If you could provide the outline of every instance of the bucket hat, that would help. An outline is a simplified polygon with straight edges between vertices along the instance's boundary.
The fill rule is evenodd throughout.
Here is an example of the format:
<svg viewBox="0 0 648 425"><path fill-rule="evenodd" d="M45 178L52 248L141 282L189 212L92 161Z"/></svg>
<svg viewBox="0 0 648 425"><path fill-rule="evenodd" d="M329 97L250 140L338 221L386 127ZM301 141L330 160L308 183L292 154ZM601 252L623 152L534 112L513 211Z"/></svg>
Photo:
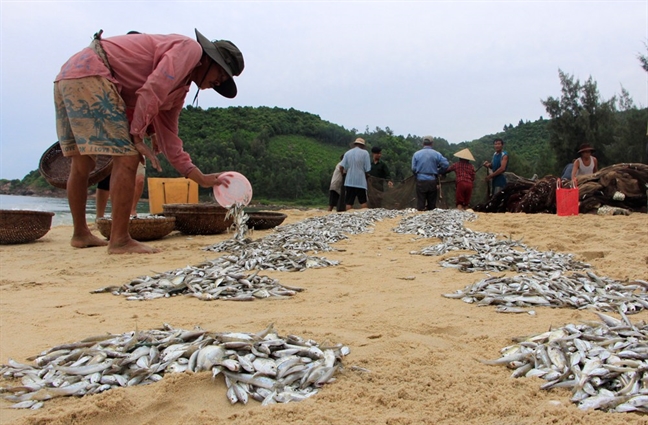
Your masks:
<svg viewBox="0 0 648 425"><path fill-rule="evenodd" d="M471 161L475 161L474 157L473 156L468 148L455 152L454 156L458 158L467 160Z"/></svg>
<svg viewBox="0 0 648 425"><path fill-rule="evenodd" d="M366 144L364 139L360 138L357 138L354 142L354 144L359 144L364 146Z"/></svg>
<svg viewBox="0 0 648 425"><path fill-rule="evenodd" d="M234 98L237 94L237 87L232 77L240 75L244 68L244 61L243 56L239 49L231 42L227 40L218 40L210 41L195 28L196 37L203 49L204 53L208 55L214 62L221 66L230 77L220 85L213 89L223 96L229 98Z"/></svg>
<svg viewBox="0 0 648 425"><path fill-rule="evenodd" d="M589 144L587 143L583 143L579 148L578 153L581 153L585 151L590 151L592 152L596 150Z"/></svg>

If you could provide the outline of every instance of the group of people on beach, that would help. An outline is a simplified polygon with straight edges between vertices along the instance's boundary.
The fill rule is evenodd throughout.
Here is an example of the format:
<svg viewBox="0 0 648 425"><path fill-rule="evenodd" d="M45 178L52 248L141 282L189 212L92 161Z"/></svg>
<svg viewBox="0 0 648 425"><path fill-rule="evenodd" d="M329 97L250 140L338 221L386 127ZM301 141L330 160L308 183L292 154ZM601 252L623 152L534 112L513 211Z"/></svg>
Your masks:
<svg viewBox="0 0 648 425"><path fill-rule="evenodd" d="M213 89L225 98L233 98L238 94L234 78L245 69L242 52L229 40L209 40L196 29L196 40L180 35L143 34L135 31L103 39L101 30L95 34L90 45L72 56L62 67L54 82L57 136L64 156L71 158L71 169L67 184L67 194L73 221L72 246L79 248L106 246L109 253L156 253L157 249L132 239L128 230L130 216L140 195L144 177L144 165L148 159L153 169L161 170L157 154L161 152L178 172L203 187L228 186L230 181L220 173L204 173L193 164L178 135L178 120L191 84L197 84L196 101L200 90ZM412 171L416 179L417 210L435 209L440 177L452 172L456 175L456 206L461 209L469 207L476 170L470 162L475 160L468 148L454 154L460 161L451 165L444 156L432 148L433 136L424 136L423 147L412 156ZM373 161L367 152L365 139L357 138L336 167L331 183L330 209L337 204L343 184L345 190L345 209L351 209L357 198L362 208L367 207L367 175L393 186L388 167L381 159L382 151L379 147L372 147ZM112 156L112 174L99 188L99 208L104 211L109 193L112 205L112 221L110 239L106 241L92 234L86 220L87 189L89 178L99 154ZM509 155L503 149L504 142L498 138L494 141L495 155L482 165L493 171L487 175L494 192L505 187ZM597 171L597 160L591 156L592 147L585 144L579 151L582 156L573 163L572 178L584 173Z"/></svg>
<svg viewBox="0 0 648 425"><path fill-rule="evenodd" d="M476 160L468 148L453 154L459 160L450 166L449 160L432 147L434 140L432 136L425 136L422 141L423 147L413 154L411 164L411 171L415 177L416 207L418 211L435 210L440 184L440 179L450 173L455 172L456 192L456 207L463 210L469 208L476 172L475 168L470 162ZM362 208L368 208L367 200L368 180L372 178L374 188L380 192L384 189L383 181L391 188L393 184L388 167L381 159L382 149L376 146L372 147L372 159L367 153L365 139L357 138L353 143L353 147L342 156L333 173L329 190L329 211L333 210L339 203L341 193L345 193L344 210L351 210L356 200ZM483 165L493 171L485 178L492 183L494 192L502 189L506 183L505 172L508 166L508 154L503 149L504 142L499 138L494 141L495 152L492 161L485 161Z"/></svg>
<svg viewBox="0 0 648 425"><path fill-rule="evenodd" d="M461 210L469 208L477 169L470 163L476 160L468 148L461 150L452 155L459 160L451 165L444 156L433 148L433 136L424 136L422 142L422 149L415 152L412 158L411 170L416 179L416 208L420 211L435 209L441 184L440 179L453 172L455 173L455 200L456 208ZM357 138L353 143L353 147L344 154L335 168L329 188L329 203L328 210L331 211L338 206L338 211L352 209L356 199L362 208L367 208L367 194L370 178L373 182L373 188L379 192L384 190L383 182L387 182L389 188L393 186L388 167L381 159L383 150L378 146L371 147L372 159L367 153L365 139ZM505 174L509 164L509 154L504 149L504 142L500 137L493 141L494 153L491 161L484 161L482 165L487 169L486 181L489 189L489 196L494 195L503 190L507 183ZM578 151L579 157L565 168L562 178L574 180L579 176L595 173L598 169L598 160L591 154L594 150L592 146L586 143L581 145ZM339 207L341 193L345 193L344 208ZM380 201L372 207L380 207Z"/></svg>

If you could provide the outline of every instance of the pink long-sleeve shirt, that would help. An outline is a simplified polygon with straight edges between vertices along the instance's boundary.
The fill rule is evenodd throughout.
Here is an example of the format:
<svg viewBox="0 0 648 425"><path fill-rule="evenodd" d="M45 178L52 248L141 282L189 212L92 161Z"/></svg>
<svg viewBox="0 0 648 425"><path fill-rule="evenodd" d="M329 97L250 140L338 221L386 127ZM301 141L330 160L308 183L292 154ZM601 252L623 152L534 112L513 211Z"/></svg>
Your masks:
<svg viewBox="0 0 648 425"><path fill-rule="evenodd" d="M102 44L113 72L112 75L99 56L90 48L86 48L73 56L64 64L55 81L93 76L98 76L108 79L116 85L127 107L134 110L130 130L131 134L142 138L146 136L147 127L152 124L155 129L159 149L167 158L172 166L185 177L195 168L189 155L183 149L183 142L178 136L178 119L191 84L190 75L194 68L199 65L203 52L202 48L197 41L182 35L129 34L102 39Z"/></svg>

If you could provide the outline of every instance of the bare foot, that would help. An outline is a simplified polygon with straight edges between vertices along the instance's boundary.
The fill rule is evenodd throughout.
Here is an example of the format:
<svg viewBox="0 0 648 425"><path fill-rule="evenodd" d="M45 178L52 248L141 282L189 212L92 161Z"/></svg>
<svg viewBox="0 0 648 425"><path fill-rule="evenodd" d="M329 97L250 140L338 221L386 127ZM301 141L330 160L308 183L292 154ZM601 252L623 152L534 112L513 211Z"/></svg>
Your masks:
<svg viewBox="0 0 648 425"><path fill-rule="evenodd" d="M127 242L122 244L113 243L109 243L108 250L108 254L125 254L129 253L150 254L161 252L161 250L141 243L135 240L131 239Z"/></svg>
<svg viewBox="0 0 648 425"><path fill-rule="evenodd" d="M90 233L82 236L73 236L71 240L71 246L78 248L84 248L100 246L104 246L108 245L108 242Z"/></svg>

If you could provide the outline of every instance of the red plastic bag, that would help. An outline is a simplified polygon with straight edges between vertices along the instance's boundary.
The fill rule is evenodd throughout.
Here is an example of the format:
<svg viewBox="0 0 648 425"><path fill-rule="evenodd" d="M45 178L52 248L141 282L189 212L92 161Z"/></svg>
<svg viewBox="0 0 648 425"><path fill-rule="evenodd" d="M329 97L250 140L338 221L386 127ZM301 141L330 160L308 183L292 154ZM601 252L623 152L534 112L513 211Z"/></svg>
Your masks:
<svg viewBox="0 0 648 425"><path fill-rule="evenodd" d="M557 179L556 200L557 216L567 216L578 215L579 209L579 190L576 181L573 180L573 189L562 188L560 178Z"/></svg>

